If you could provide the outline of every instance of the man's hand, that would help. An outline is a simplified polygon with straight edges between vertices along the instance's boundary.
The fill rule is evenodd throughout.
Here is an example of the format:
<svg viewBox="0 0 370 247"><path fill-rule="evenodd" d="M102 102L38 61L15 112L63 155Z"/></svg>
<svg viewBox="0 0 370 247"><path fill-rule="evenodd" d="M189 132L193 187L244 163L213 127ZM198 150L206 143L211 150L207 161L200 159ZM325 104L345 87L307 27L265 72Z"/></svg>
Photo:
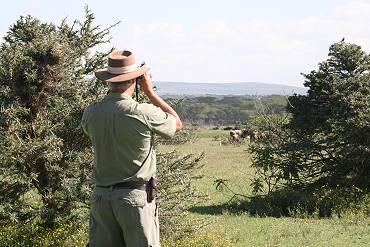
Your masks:
<svg viewBox="0 0 370 247"><path fill-rule="evenodd" d="M151 80L151 76L149 72L150 71L148 71L144 73L141 80L141 83L139 84L141 89L146 95L151 94L154 92L153 87Z"/></svg>

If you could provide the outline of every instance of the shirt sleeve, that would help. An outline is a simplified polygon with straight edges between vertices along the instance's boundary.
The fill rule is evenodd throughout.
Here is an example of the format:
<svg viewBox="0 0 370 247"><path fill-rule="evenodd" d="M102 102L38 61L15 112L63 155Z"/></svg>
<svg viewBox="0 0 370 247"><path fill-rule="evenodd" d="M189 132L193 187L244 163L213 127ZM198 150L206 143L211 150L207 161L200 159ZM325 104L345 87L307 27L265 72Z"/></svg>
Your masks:
<svg viewBox="0 0 370 247"><path fill-rule="evenodd" d="M170 138L174 136L176 131L176 118L170 114L165 112L161 109L151 104L148 104L144 103L146 104L141 104L144 114L144 118L145 118L148 125L149 129L160 136L164 138Z"/></svg>
<svg viewBox="0 0 370 247"><path fill-rule="evenodd" d="M83 130L86 135L90 135L88 133L88 125L87 127L89 117L89 113L90 109L89 111L90 106L89 106L85 108L81 121L81 125Z"/></svg>

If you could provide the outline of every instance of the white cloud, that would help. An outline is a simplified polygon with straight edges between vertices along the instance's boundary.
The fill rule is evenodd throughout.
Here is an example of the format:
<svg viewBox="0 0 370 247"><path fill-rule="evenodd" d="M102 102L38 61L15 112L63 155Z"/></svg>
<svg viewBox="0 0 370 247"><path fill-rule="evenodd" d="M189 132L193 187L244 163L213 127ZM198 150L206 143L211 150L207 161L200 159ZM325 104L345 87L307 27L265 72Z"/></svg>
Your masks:
<svg viewBox="0 0 370 247"><path fill-rule="evenodd" d="M162 23L155 23L144 26L133 26L117 46L129 47L148 61L155 79L160 80L202 82L225 82L248 81L274 82L301 86L303 81L301 72L306 73L317 67L317 63L326 58L329 45L345 37L347 41L362 45L366 50L370 49L370 1L358 0L336 8L326 16L307 16L288 23L276 23L265 20L252 20L236 25L232 25L222 20L211 20L198 26L194 26L190 29L180 24Z"/></svg>
<svg viewBox="0 0 370 247"><path fill-rule="evenodd" d="M39 4L43 1L41 0L29 0L27 1L31 4Z"/></svg>

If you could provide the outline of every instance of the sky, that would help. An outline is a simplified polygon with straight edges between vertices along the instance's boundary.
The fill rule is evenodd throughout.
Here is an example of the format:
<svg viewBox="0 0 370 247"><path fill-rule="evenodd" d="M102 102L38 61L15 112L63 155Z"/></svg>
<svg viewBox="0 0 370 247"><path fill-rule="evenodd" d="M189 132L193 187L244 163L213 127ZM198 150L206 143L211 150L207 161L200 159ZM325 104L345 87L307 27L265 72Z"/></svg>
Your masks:
<svg viewBox="0 0 370 247"><path fill-rule="evenodd" d="M86 3L96 17L95 24L105 27L120 21L119 25L111 30L111 44L97 48L105 51L112 46L118 49L132 50L138 63L144 60L150 68L154 80L163 81L194 82L258 82L282 84L303 87L304 78L301 74L317 69L318 63L326 59L330 45L344 38L348 42L361 45L365 51L370 51L370 0L312 0L308 1L286 0L182 0L143 0L139 1L115 0L108 1L78 0L49 1L45 0L15 0L3 2L0 18L0 36L4 37L8 29L20 16L29 14L43 21L58 24L65 18L71 23L76 19L83 19Z"/></svg>

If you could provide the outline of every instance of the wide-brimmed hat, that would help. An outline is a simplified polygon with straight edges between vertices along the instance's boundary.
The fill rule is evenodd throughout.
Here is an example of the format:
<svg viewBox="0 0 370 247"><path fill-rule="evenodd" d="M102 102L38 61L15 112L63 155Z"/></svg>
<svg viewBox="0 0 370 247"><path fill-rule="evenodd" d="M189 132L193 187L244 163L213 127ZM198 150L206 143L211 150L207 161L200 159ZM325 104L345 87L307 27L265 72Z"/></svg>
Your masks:
<svg viewBox="0 0 370 247"><path fill-rule="evenodd" d="M120 50L116 50L108 55L108 68L99 69L95 71L95 76L100 80L112 83L119 82L127 81L138 77L144 74L144 73L150 69L147 67L141 67L136 64L134 56L131 51L123 50L125 51Z"/></svg>

